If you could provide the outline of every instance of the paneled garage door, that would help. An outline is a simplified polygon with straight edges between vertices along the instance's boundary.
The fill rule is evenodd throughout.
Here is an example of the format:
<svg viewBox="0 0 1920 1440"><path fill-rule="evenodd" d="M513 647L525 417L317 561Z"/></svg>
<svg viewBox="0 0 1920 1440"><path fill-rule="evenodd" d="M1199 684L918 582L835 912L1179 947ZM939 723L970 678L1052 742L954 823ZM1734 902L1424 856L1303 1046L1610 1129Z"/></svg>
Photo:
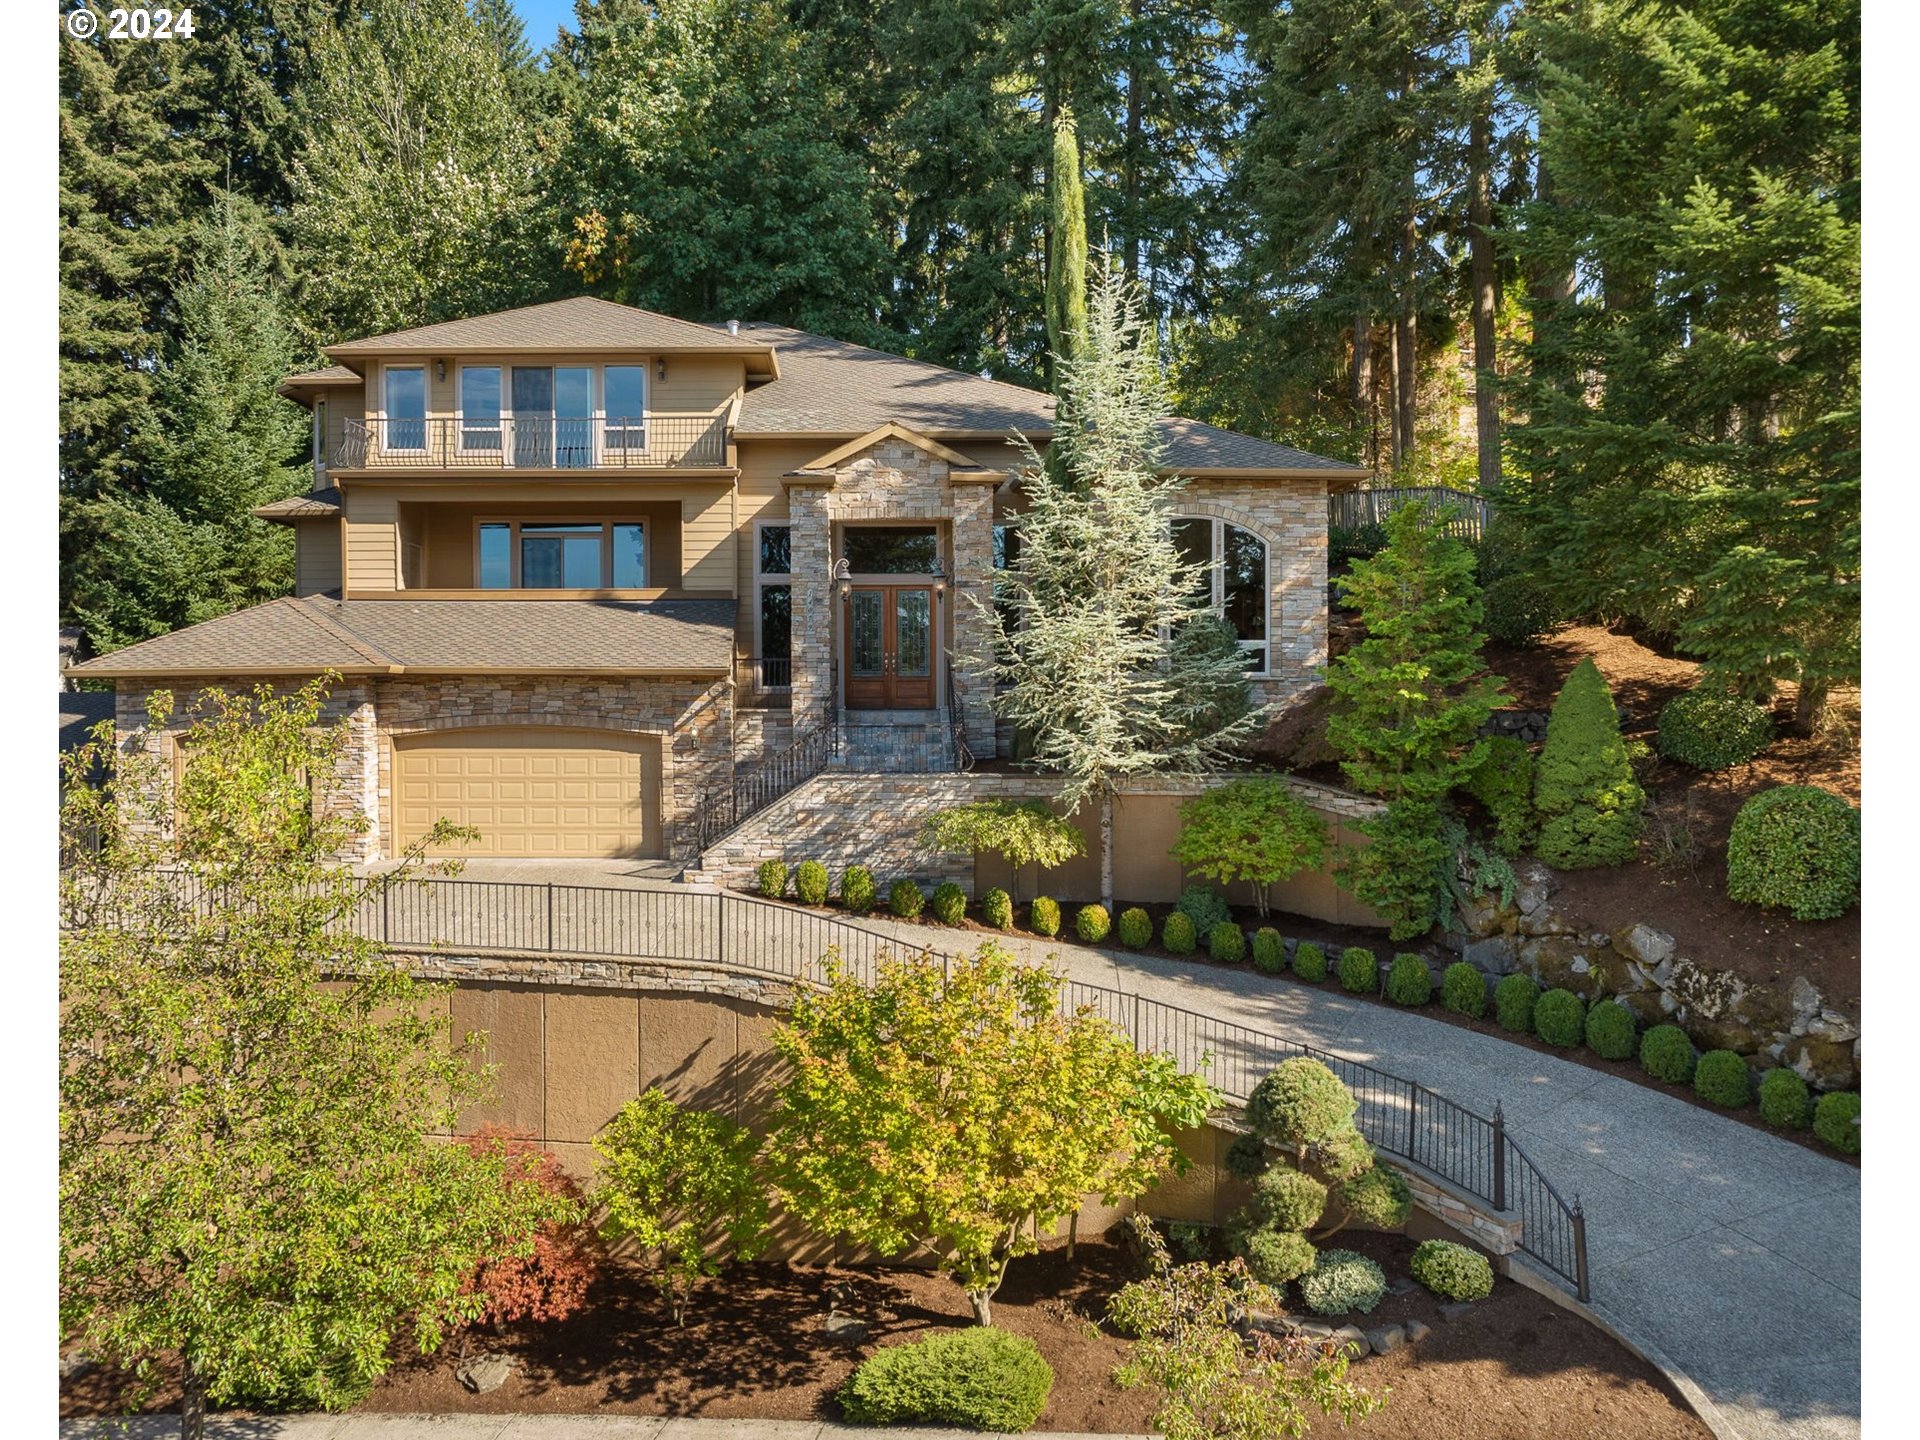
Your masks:
<svg viewBox="0 0 1920 1440"><path fill-rule="evenodd" d="M438 732L395 738L394 811L398 845L409 845L442 818L480 830L478 843L449 846L445 853L501 857L564 858L657 857L661 852L659 830L660 759L657 739L644 736L528 727Z"/></svg>

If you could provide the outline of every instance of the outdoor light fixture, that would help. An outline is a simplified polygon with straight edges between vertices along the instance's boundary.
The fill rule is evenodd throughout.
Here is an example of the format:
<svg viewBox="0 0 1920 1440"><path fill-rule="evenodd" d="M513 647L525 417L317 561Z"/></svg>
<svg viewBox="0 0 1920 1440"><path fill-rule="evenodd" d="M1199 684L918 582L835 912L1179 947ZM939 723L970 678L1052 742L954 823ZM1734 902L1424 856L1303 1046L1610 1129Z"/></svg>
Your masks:
<svg viewBox="0 0 1920 1440"><path fill-rule="evenodd" d="M657 377L660 381L665 381L667 374L667 365L665 357L663 356L657 359L656 371Z"/></svg>
<svg viewBox="0 0 1920 1440"><path fill-rule="evenodd" d="M447 374L446 363L444 359L440 359L435 362L436 374L438 381L445 382Z"/></svg>

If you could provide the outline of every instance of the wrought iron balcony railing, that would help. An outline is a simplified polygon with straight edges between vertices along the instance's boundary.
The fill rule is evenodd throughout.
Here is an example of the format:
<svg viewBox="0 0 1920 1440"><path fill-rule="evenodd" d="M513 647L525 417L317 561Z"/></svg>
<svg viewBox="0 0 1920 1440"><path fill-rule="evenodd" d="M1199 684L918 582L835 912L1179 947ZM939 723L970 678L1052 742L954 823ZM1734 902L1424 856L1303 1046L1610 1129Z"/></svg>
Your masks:
<svg viewBox="0 0 1920 1440"><path fill-rule="evenodd" d="M348 419L330 465L336 469L445 469L458 470L653 469L677 467L718 467L727 463L724 417L654 415L640 418L598 417L577 419L505 416L493 420L453 417Z"/></svg>

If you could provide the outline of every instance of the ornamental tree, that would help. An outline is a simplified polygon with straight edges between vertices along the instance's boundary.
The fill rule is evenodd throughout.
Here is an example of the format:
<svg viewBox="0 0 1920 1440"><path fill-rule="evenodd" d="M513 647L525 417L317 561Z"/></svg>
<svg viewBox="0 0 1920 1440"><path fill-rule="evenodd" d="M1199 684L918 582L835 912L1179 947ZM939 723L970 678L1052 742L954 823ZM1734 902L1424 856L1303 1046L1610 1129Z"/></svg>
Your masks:
<svg viewBox="0 0 1920 1440"><path fill-rule="evenodd" d="M200 1440L207 1402L340 1409L359 1399L386 1368L398 1339L431 1353L451 1328L483 1318L491 1296L473 1280L491 1262L532 1256L541 1226L579 1219L577 1202L534 1182L528 1155L430 1141L485 1095L492 1072L474 1066L475 1039L451 1036L443 988L420 983L344 922L419 871L422 849L472 834L441 823L388 874L368 877L326 861L366 820L314 806L314 786L343 764L344 727L322 723L325 679L289 695L208 693L182 738L189 760L176 794L142 744L118 752L110 724L66 759L60 987L60 1335L150 1384L157 1361L180 1357L183 1436ZM166 723L172 698L160 693L149 707L150 725ZM102 790L85 783L96 766L110 771Z"/></svg>
<svg viewBox="0 0 1920 1440"><path fill-rule="evenodd" d="M1230 884L1241 880L1251 884L1256 912L1264 919L1269 913L1268 887L1324 863L1328 836L1324 822L1282 780L1262 777L1229 781L1181 804L1181 831L1169 854L1191 872Z"/></svg>
<svg viewBox="0 0 1920 1440"><path fill-rule="evenodd" d="M1077 826L1055 813L1042 801L997 799L975 802L939 811L927 818L922 833L928 845L950 853L984 851L1000 855L1011 866L1014 898L1019 899L1020 872L1026 865L1054 868L1085 852L1084 836Z"/></svg>
<svg viewBox="0 0 1920 1440"><path fill-rule="evenodd" d="M488 1297L480 1323L496 1328L517 1321L553 1322L566 1319L582 1306L604 1255L598 1235L587 1219L587 1207L579 1184L564 1172L557 1157L524 1133L490 1125L458 1141L482 1159L497 1153L510 1162L504 1167L504 1184L537 1186L567 1200L566 1212L538 1227L530 1255L512 1253L488 1257L470 1278L467 1287Z"/></svg>
<svg viewBox="0 0 1920 1440"><path fill-rule="evenodd" d="M883 960L873 985L863 985L828 953L826 992L801 996L773 1039L791 1072L778 1094L765 1157L782 1206L812 1228L894 1256L924 1245L965 1291L979 1324L991 1324L991 1303L1013 1257L1035 1250L1034 1227L1073 1213L1090 1193L1110 1203L1138 1194L1167 1172L1186 1170L1172 1133L1201 1123L1218 1098L1201 1077L1180 1074L1172 1056L1138 1052L1123 1031L1085 1007L1062 1013L1060 978L987 942L971 957L955 958L944 976L939 962Z"/></svg>
<svg viewBox="0 0 1920 1440"><path fill-rule="evenodd" d="M603 1230L611 1239L629 1238L657 1254L655 1281L670 1298L676 1326L684 1326L686 1309L698 1280L717 1274L734 1259L753 1259L767 1244L768 1201L754 1162L760 1142L742 1126L716 1113L679 1107L663 1090L651 1089L627 1103L592 1143L603 1161L594 1198L607 1209Z"/></svg>

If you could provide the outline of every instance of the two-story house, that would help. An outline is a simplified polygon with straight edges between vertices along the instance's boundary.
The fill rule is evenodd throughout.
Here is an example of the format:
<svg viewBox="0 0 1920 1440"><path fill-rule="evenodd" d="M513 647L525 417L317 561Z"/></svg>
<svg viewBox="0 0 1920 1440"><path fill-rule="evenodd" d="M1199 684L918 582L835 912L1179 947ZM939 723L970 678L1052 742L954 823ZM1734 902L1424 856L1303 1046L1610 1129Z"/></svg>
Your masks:
<svg viewBox="0 0 1920 1440"><path fill-rule="evenodd" d="M116 680L123 733L139 731L147 692L340 674L332 705L350 721L349 761L326 803L357 806L371 821L358 859L394 854L443 816L480 829L479 855L690 858L715 828L758 802L732 782L758 762L832 739L838 765L879 769L949 769L956 736L978 757L996 752L989 680L954 657L977 652L980 612L1019 500L1016 431L1043 448L1053 423L1050 396L776 325L696 324L587 297L353 340L328 349L329 368L288 377L281 393L312 412L314 488L257 512L296 531L297 593L80 664L73 675ZM1189 480L1176 525L1180 544L1211 563L1215 601L1237 631L1263 699L1282 699L1311 684L1326 655L1326 494L1366 473L1333 460L1172 417L1165 422L1168 467ZM171 754L170 734L139 742Z"/></svg>

